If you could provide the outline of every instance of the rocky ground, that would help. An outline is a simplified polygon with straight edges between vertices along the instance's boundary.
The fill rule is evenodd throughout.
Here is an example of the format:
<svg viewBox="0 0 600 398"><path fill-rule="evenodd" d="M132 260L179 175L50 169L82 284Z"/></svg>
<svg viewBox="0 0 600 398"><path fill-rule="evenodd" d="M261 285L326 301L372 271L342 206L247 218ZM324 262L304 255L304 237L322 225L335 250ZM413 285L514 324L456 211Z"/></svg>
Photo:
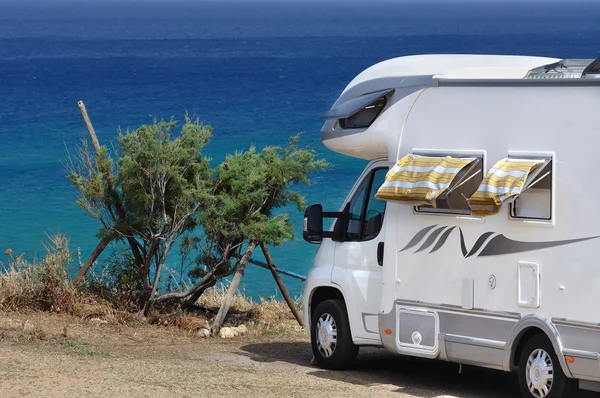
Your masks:
<svg viewBox="0 0 600 398"><path fill-rule="evenodd" d="M458 375L458 365L431 361L412 361L394 356L375 348L361 350L356 366L352 371L324 371L311 365L310 344L300 329L251 327L248 334L232 338L201 338L196 334L176 328L147 325L125 326L79 319L71 316L40 313L21 315L0 313L0 397L105 397L109 396L128 397L345 397L517 397L516 380L514 375L489 370L466 367ZM595 396L587 393L581 397ZM21 321L28 320L26 327Z"/></svg>

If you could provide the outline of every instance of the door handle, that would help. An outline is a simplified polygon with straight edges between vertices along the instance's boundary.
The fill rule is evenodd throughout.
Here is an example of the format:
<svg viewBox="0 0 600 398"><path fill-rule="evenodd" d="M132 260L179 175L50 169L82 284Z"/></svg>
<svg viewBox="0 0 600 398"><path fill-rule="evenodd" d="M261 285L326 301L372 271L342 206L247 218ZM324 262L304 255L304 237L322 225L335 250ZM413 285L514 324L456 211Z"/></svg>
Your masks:
<svg viewBox="0 0 600 398"><path fill-rule="evenodd" d="M378 246L377 247L377 261L380 267L381 266L383 265L384 247L384 242L379 242Z"/></svg>

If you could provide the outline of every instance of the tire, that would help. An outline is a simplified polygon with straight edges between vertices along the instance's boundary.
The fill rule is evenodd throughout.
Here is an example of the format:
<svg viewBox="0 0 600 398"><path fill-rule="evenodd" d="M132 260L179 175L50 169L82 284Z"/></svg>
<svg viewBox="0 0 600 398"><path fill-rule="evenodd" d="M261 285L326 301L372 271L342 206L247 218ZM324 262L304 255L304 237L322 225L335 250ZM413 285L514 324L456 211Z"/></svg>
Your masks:
<svg viewBox="0 0 600 398"><path fill-rule="evenodd" d="M358 346L354 345L351 334L350 326L345 306L343 300L327 300L320 303L314 311L311 322L311 344L314 357L320 368L336 370L346 369L352 365L358 353ZM331 339L335 333L335 342Z"/></svg>
<svg viewBox="0 0 600 398"><path fill-rule="evenodd" d="M563 373L560 363L552 345L548 338L543 334L535 334L526 343L521 353L518 371L519 385L522 398L560 398L567 397L573 382ZM548 373L552 375L551 380L543 375ZM538 387L542 387L536 389L536 382Z"/></svg>

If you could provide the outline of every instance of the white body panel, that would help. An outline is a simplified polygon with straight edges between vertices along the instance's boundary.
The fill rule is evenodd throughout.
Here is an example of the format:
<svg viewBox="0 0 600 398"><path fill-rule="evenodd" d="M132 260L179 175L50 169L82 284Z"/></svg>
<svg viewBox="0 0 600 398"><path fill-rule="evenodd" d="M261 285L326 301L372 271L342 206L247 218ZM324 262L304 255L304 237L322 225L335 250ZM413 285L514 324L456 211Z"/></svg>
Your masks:
<svg viewBox="0 0 600 398"><path fill-rule="evenodd" d="M508 205L503 205L498 215L483 217L418 213L410 204L388 201L382 231L377 239L367 242L336 242L324 238L314 269L331 269L331 280L324 280L321 272L312 271L305 289L310 291L319 286L337 287L344 295L355 344L379 342L393 352L512 370L516 346L522 333L533 326L549 336L557 352L576 357L575 363L568 366L559 353L562 368L567 376L600 382L600 270L595 249L600 245L600 214L597 209L600 187L595 160L600 158L600 84L529 84L517 82L530 70L558 60L549 58L476 56L425 56L399 58L371 67L351 82L337 102L341 103L359 95L389 88L396 89L383 111L368 129L342 130L335 120L327 120L321 133L324 144L332 150L367 159L385 158L389 167L405 155L413 153L468 153L483 155L484 171L506 156L534 156L552 159L552 197L531 196L523 200L523 208L535 207L538 200L551 203L539 209L540 214L550 215L550 220L527 220L510 218ZM385 241L384 266L378 269L373 257L379 241ZM363 316L379 311L378 333L373 332L373 320ZM418 248L438 242L445 232L445 241L435 250ZM420 231L425 231L414 247L404 250ZM306 294L305 313L311 312L310 294ZM508 238L498 251L496 236ZM382 162L373 162L365 170L365 175ZM423 329L411 333L411 322ZM415 322L420 310L424 317ZM319 273L319 282L310 279Z"/></svg>

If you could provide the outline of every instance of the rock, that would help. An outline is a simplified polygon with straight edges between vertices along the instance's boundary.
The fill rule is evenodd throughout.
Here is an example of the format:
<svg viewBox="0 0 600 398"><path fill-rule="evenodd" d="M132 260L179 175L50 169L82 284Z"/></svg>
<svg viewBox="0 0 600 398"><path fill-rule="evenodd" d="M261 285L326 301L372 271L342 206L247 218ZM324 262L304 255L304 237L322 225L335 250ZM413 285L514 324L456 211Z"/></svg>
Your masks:
<svg viewBox="0 0 600 398"><path fill-rule="evenodd" d="M202 338L206 338L210 337L211 334L209 329L205 328L201 328L196 332L196 336Z"/></svg>
<svg viewBox="0 0 600 398"><path fill-rule="evenodd" d="M7 330L17 330L30 331L34 329L33 325L29 320L24 321L16 319L4 318L6 319L0 319L0 329Z"/></svg>
<svg viewBox="0 0 600 398"><path fill-rule="evenodd" d="M91 318L89 321L89 323L95 326L99 326L100 324L104 324L109 323L105 320L103 320L99 318Z"/></svg>
<svg viewBox="0 0 600 398"><path fill-rule="evenodd" d="M231 328L235 331L233 332L238 334L235 335L245 336L244 335L248 334L248 328L244 325L243 324L235 328Z"/></svg>
<svg viewBox="0 0 600 398"><path fill-rule="evenodd" d="M236 336L235 332L229 327L223 327L219 332L219 336L222 338L232 338Z"/></svg>

